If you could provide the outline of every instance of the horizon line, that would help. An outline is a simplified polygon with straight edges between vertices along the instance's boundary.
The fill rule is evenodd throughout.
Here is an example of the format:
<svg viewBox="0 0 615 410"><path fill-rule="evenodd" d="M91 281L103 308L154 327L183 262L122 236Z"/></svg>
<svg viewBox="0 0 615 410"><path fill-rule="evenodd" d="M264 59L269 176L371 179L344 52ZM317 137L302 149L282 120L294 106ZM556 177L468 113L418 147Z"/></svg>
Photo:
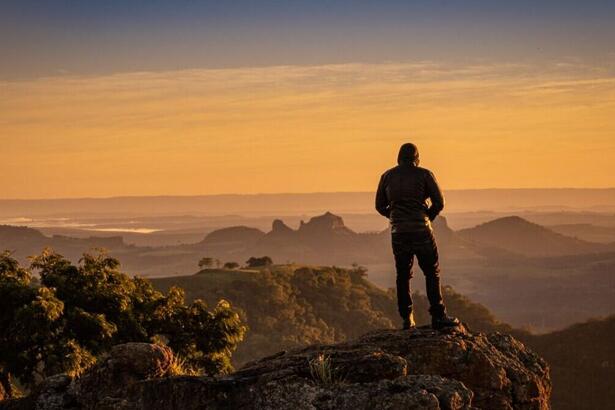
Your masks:
<svg viewBox="0 0 615 410"><path fill-rule="evenodd" d="M121 199L152 198L192 198L215 197L236 197L240 196L244 197L267 196L290 195L308 195L331 194L372 194L376 191L313 191L309 192L269 192L247 193L228 193L206 194L163 194L141 195L123 195L101 196L50 197L51 198L0 198L0 202L15 201L50 201L73 200L98 200ZM444 192L477 191L524 191L575 190L596 191L615 190L615 186L609 187L593 187L589 188L581 187L532 187L510 188L465 188L443 189Z"/></svg>

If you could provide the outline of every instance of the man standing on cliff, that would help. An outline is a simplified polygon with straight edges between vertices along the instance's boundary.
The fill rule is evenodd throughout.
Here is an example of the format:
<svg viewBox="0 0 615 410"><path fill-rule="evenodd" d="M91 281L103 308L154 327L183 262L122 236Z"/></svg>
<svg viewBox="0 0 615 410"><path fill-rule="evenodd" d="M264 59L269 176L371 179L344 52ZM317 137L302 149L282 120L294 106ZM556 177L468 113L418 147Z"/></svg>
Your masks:
<svg viewBox="0 0 615 410"><path fill-rule="evenodd" d="M416 255L419 265L425 276L427 295L430 305L430 313L432 317L432 326L435 330L460 325L459 319L447 315L441 292L439 271L438 251L431 223L444 208L444 198L432 172L419 166L419 153L415 144L407 143L401 146L398 156L398 165L386 171L381 177L377 191L375 203L376 210L390 220L393 252L395 260L398 309L403 321L403 329L409 329L415 326L412 310L412 301L410 287L414 257Z"/></svg>

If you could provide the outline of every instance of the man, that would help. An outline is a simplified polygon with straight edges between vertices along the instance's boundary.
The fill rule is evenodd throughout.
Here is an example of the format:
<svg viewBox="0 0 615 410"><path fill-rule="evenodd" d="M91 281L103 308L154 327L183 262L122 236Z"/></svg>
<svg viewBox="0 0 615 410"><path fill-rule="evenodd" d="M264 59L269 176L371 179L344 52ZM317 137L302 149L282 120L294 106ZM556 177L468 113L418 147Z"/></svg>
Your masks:
<svg viewBox="0 0 615 410"><path fill-rule="evenodd" d="M395 260L398 309L403 321L403 329L409 329L415 326L412 310L412 300L410 290L410 282L414 257L416 255L419 265L425 276L427 294L429 302L433 329L440 329L459 325L459 319L448 316L443 302L440 285L438 252L431 223L442 210L444 206L444 198L433 174L429 170L419 167L419 153L415 144L407 143L401 146L398 157L398 166L387 170L381 177L377 191L375 205L378 212L390 220L392 239L392 246ZM432 205L428 205L428 198Z"/></svg>

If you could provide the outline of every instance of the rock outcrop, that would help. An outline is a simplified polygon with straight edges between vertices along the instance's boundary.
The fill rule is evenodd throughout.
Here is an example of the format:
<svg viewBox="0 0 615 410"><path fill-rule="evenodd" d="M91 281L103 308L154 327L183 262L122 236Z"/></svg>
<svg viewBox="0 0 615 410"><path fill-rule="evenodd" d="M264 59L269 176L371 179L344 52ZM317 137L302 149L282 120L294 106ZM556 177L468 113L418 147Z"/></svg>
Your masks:
<svg viewBox="0 0 615 410"><path fill-rule="evenodd" d="M287 225L280 219L275 219L272 223L272 228L269 234L276 235L291 235L295 233L295 231Z"/></svg>
<svg viewBox="0 0 615 410"><path fill-rule="evenodd" d="M304 233L315 234L329 233L332 232L348 234L353 234L354 232L347 228L345 225L342 217L335 215L330 212L326 212L325 214L313 217L306 223L302 220L300 223L299 231Z"/></svg>
<svg viewBox="0 0 615 410"><path fill-rule="evenodd" d="M245 261L250 257L267 255L277 263L294 262L303 264L349 266L355 263L367 266L391 262L391 243L390 228L377 232L356 232L346 226L343 217L327 212L321 215L315 216L306 222L302 221L297 229L292 228L279 219L274 220L270 231L266 233L255 228L241 227L224 228L209 233L204 240L197 244L183 247L182 251L195 250L200 254L205 250L208 255L225 260ZM478 246L473 242L460 236L448 226L445 217L438 217L433 224L441 253L448 259L482 259L495 253L493 247ZM497 256L514 257L514 255L498 249Z"/></svg>
<svg viewBox="0 0 615 410"><path fill-rule="evenodd" d="M0 409L122 409L126 410L147 409L345 409L548 409L551 385L547 363L510 336L502 334L473 334L462 328L439 332L426 328L420 328L413 331L385 330L369 333L354 341L332 345L313 345L303 349L280 353L248 364L233 374L220 378L189 376L162 377L173 360L169 349L147 344L132 344L116 346L108 358L79 378L61 375L50 378L28 398L0 403Z"/></svg>

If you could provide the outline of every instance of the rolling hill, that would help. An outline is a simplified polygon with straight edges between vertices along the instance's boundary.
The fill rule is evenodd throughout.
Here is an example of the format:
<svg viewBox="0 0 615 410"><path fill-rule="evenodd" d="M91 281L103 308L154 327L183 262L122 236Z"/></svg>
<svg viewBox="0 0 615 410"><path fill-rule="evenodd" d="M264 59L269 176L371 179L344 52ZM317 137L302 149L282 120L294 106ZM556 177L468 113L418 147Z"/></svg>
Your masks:
<svg viewBox="0 0 615 410"><path fill-rule="evenodd" d="M612 408L615 401L615 391L612 386L615 379L615 316L610 316L602 319L596 319L573 325L563 330L541 335L520 336L523 341L547 360L551 367L551 375L554 387L552 398L553 408L561 410L587 410Z"/></svg>
<svg viewBox="0 0 615 410"><path fill-rule="evenodd" d="M606 245L594 243L563 235L540 225L528 221L517 216L509 216L481 224L475 227L459 230L458 234L464 238L484 247L494 247L525 256L556 256L605 252L610 249Z"/></svg>
<svg viewBox="0 0 615 410"><path fill-rule="evenodd" d="M393 292L380 289L368 281L362 268L347 269L325 266L289 265L274 265L257 271L214 269L206 269L194 275L150 279L156 288L167 291L171 286L179 286L185 290L187 299L201 298L211 303L224 298L240 311L249 328L246 340L240 346L234 358L239 364L283 350L313 343L332 343L354 338L369 330L399 327L400 321ZM444 293L448 308L454 314L460 315L472 329L488 331L495 330L511 330L508 326L499 323L484 306L471 301L446 286ZM415 294L416 322L428 323L427 302L425 295Z"/></svg>
<svg viewBox="0 0 615 410"><path fill-rule="evenodd" d="M554 231L564 235L581 239L592 242L609 244L613 245L613 249L615 249L615 227L609 226L600 226L588 223L571 223L567 224L550 225L548 228L554 230Z"/></svg>

